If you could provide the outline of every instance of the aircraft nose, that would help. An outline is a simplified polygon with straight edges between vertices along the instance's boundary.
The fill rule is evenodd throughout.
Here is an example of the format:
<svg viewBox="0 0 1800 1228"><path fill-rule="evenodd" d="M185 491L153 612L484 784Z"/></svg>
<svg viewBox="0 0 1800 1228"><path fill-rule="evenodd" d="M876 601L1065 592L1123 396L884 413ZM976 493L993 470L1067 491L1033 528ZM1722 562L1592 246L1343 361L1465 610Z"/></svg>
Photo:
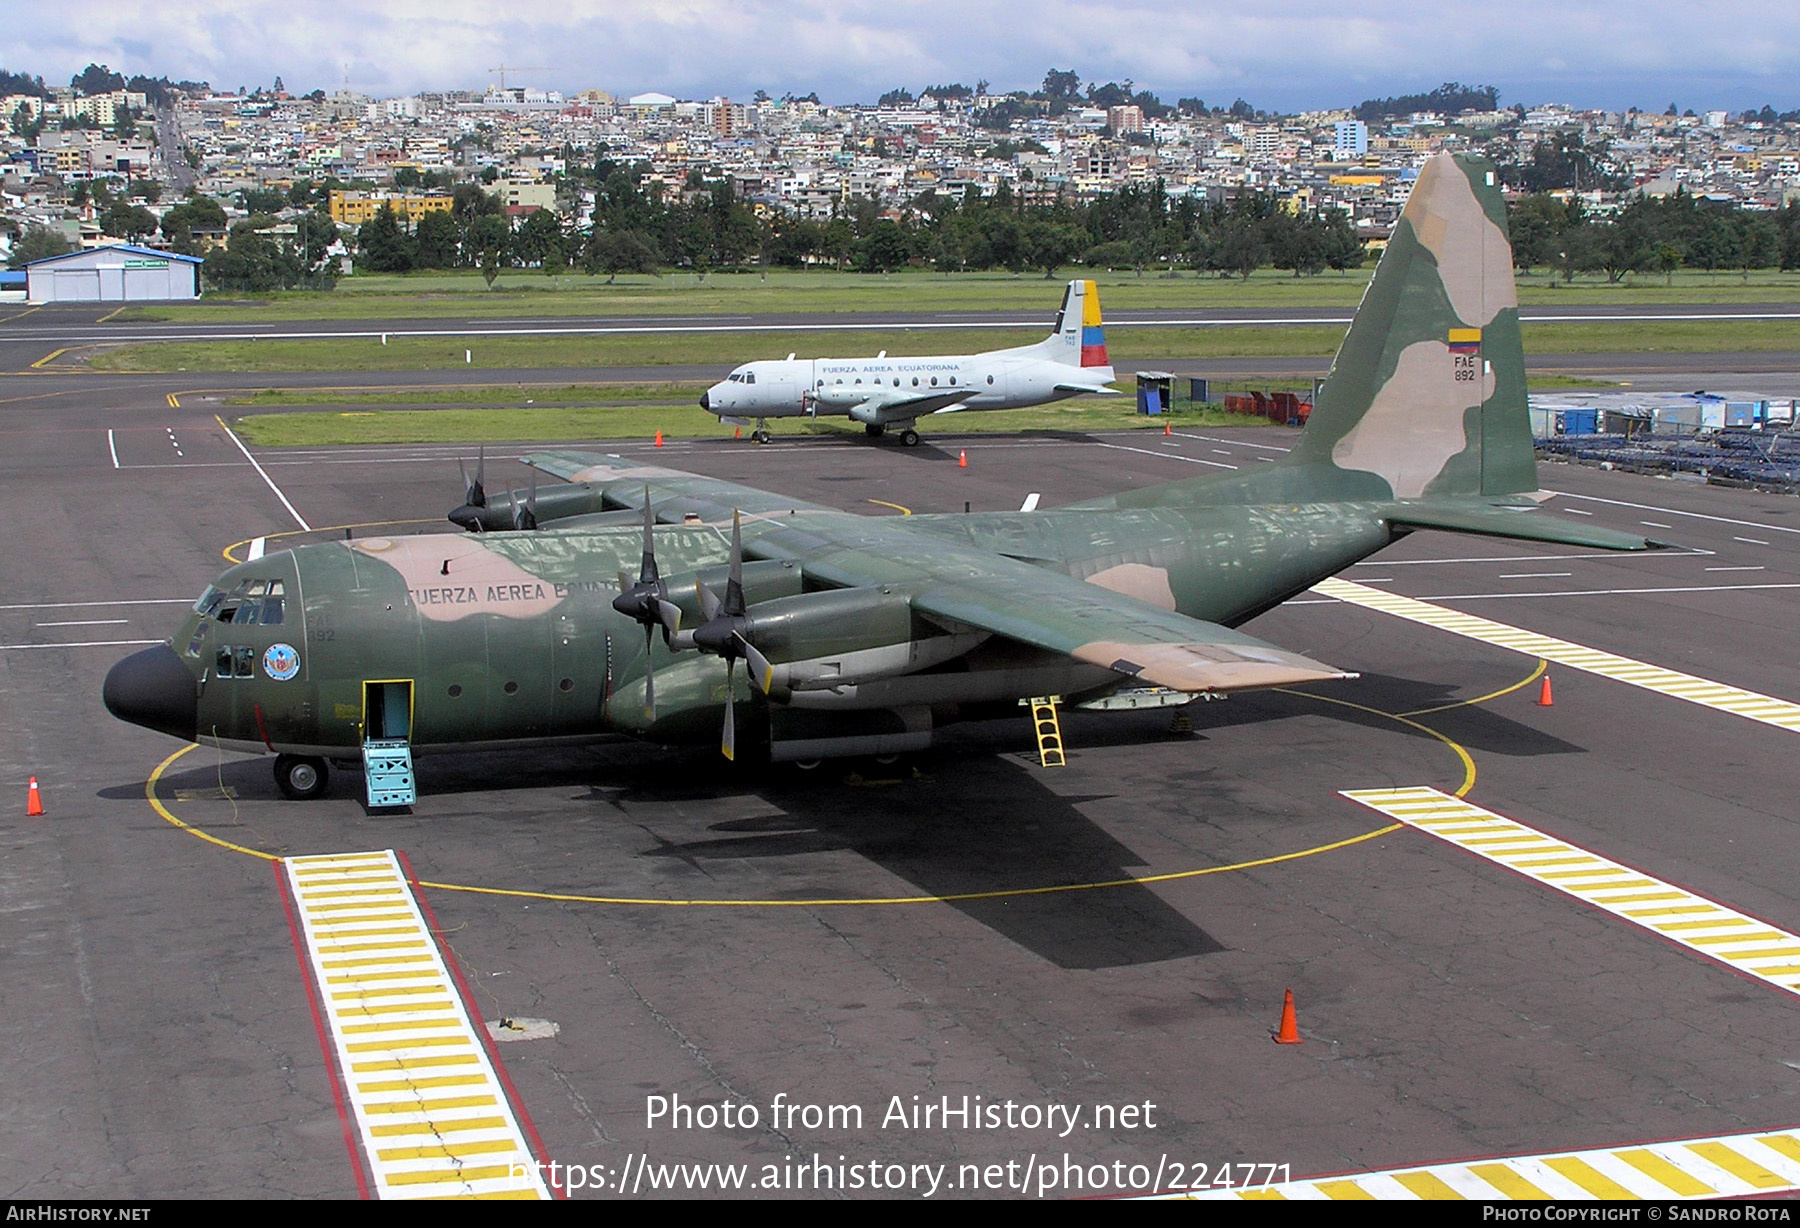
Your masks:
<svg viewBox="0 0 1800 1228"><path fill-rule="evenodd" d="M108 710L119 719L188 741L195 741L198 706L196 678L166 642L125 657L108 672L103 685L103 700Z"/></svg>
<svg viewBox="0 0 1800 1228"><path fill-rule="evenodd" d="M699 401L699 406L704 410L710 410L710 391L703 393Z"/></svg>

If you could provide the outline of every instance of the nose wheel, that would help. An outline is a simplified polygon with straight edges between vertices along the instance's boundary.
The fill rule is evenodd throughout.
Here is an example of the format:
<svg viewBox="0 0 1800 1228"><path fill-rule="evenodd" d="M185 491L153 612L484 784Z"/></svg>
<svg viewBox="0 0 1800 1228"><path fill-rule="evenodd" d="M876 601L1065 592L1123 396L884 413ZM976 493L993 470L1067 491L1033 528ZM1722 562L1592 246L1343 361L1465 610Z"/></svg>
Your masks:
<svg viewBox="0 0 1800 1228"><path fill-rule="evenodd" d="M752 433L751 438L753 443L760 445L769 443L772 438L772 434L767 428L765 419L758 418L756 428Z"/></svg>
<svg viewBox="0 0 1800 1228"><path fill-rule="evenodd" d="M902 446L910 448L918 446L920 442L920 437L916 430L909 428L901 432L900 439Z"/></svg>
<svg viewBox="0 0 1800 1228"><path fill-rule="evenodd" d="M316 757L282 754L275 757L274 772L275 781L282 794L293 800L309 800L323 796L328 788L329 771L324 760Z"/></svg>

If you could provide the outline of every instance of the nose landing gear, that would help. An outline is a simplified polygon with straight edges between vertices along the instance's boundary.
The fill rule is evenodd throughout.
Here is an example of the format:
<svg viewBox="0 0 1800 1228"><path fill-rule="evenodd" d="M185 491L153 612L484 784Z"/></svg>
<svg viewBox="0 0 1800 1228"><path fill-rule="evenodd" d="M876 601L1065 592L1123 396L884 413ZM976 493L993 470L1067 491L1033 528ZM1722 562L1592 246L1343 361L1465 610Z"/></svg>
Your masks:
<svg viewBox="0 0 1800 1228"><path fill-rule="evenodd" d="M279 789L287 797L294 800L309 800L323 796L328 789L329 771L324 760L316 757L281 754L276 757L273 776Z"/></svg>

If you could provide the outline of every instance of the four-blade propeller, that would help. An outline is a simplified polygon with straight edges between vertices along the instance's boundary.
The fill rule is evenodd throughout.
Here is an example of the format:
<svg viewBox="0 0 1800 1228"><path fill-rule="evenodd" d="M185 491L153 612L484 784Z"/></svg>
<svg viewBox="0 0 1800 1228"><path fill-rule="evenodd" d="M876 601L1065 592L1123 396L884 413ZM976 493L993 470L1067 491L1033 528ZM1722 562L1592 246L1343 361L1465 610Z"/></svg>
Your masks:
<svg viewBox="0 0 1800 1228"><path fill-rule="evenodd" d="M726 592L722 600L703 585L698 592L707 621L692 634L698 650L723 658L727 664L726 706L721 745L722 753L729 759L735 759L735 662L742 658L760 689L766 694L772 685L773 669L769 662L749 639L750 625L742 583L741 515L734 510L732 541Z"/></svg>
<svg viewBox="0 0 1800 1228"><path fill-rule="evenodd" d="M655 720L654 673L652 642L656 627L661 626L666 644L679 632L681 613L680 607L668 600L668 592L660 577L654 553L654 511L651 505L649 489L645 486L643 545L640 570L636 583L629 583L625 572L619 575L620 594L611 604L617 612L641 624L645 632L646 671L645 686L645 718L651 721Z"/></svg>

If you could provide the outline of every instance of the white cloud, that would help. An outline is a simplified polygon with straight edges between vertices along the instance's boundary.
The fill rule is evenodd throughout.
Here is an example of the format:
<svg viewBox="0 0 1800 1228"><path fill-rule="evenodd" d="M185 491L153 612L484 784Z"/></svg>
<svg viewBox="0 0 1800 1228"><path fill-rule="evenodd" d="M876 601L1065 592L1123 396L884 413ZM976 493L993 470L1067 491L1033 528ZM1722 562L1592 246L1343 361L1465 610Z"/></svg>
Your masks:
<svg viewBox="0 0 1800 1228"><path fill-rule="evenodd" d="M351 86L379 94L484 86L501 63L518 66L508 80L572 91L596 86L624 94L654 88L685 96L818 90L828 102L872 98L890 87L986 78L1002 89L1034 86L1048 68L1073 68L1086 80L1130 79L1169 98L1192 93L1219 102L1240 94L1267 108L1347 104L1369 95L1427 90L1446 79L1499 86L1509 102L1563 96L1575 102L1659 105L1678 92L1697 105L1736 103L1749 96L1795 106L1790 79L1800 78L1800 6L1748 0L1698 6L1681 0L1521 0L1506 7L1402 0L1326 4L1320 0L1145 0L1108 4L1077 0L923 0L910 4L856 0L669 0L653 6L604 0L567 0L555 6L504 6L478 0L351 0L315 7L258 0L212 0L201 9L147 0L68 0L58 5L14 5L0 37L0 66L62 82L92 60L131 73L207 79L220 86L269 84L279 74L290 88Z"/></svg>

